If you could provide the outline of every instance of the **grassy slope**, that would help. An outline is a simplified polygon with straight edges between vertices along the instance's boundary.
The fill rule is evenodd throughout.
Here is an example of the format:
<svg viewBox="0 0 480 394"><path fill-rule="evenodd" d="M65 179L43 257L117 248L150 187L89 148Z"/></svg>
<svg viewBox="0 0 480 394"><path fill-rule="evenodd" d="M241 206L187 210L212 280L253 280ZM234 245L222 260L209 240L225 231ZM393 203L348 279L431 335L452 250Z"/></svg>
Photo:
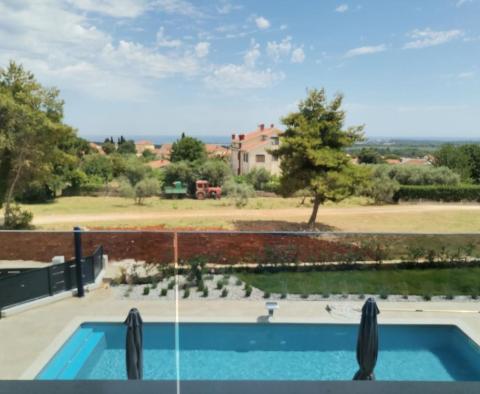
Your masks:
<svg viewBox="0 0 480 394"><path fill-rule="evenodd" d="M292 223L304 223L308 218L304 210L299 210L298 216L283 217L273 212L270 224L265 221L258 221L255 215L245 216L242 209L236 209L232 199L225 198L219 201L211 200L199 201L190 199L170 200L155 198L148 199L143 206L135 205L132 200L116 197L65 197L48 204L34 204L24 206L38 216L48 216L78 214L148 213L161 212L200 212L214 209L220 213L222 209L229 210L238 210L237 217L216 217L204 218L200 217L169 219L156 219L148 218L127 220L123 219L108 221L81 222L84 226L113 227L147 226L162 225L169 227L203 227L239 230L253 229L264 230L292 230ZM318 222L328 227L342 231L417 232L478 232L480 228L480 210L450 210L446 204L445 210L434 212L424 212L420 211L399 213L393 212L377 212L359 213L342 211L338 214L322 215L322 210L319 211ZM257 210L294 209L300 206L300 198L251 198L246 208ZM336 205L342 207L353 207L367 204L367 200L355 198ZM40 226L39 229L68 229L75 223L62 223ZM310 208L308 200L304 208ZM335 205L326 204L331 207Z"/></svg>
<svg viewBox="0 0 480 394"><path fill-rule="evenodd" d="M455 269L396 270L372 271L313 272L260 274L239 274L240 278L253 286L265 291L276 293L288 292L298 294L306 293L311 294L340 294L344 293L353 294L376 294L427 295L480 295L480 268L459 268Z"/></svg>

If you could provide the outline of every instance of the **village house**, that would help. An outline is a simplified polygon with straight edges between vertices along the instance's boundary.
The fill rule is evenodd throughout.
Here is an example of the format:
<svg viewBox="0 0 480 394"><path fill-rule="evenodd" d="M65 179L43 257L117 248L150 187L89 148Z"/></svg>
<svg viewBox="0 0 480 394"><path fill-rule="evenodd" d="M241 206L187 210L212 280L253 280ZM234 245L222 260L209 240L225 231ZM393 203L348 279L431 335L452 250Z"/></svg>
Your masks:
<svg viewBox="0 0 480 394"><path fill-rule="evenodd" d="M245 134L233 134L231 146L231 162L232 168L235 174L240 175L246 174L255 168L263 168L272 174L276 175L280 175L280 166L279 160L273 157L269 151L277 148L279 144L279 135L280 131L272 124L267 128L264 124L260 124L256 130Z"/></svg>
<svg viewBox="0 0 480 394"><path fill-rule="evenodd" d="M215 158L228 159L230 155L230 149L227 148L220 145L214 144L205 144L205 148L208 158ZM171 143L165 143L159 148L155 150L156 156L160 159L165 160L169 160L171 155L172 145Z"/></svg>
<svg viewBox="0 0 480 394"><path fill-rule="evenodd" d="M136 153L138 156L142 155L144 151L148 150L152 152L156 151L155 150L155 146L153 143L153 142L145 140L140 140L135 142Z"/></svg>

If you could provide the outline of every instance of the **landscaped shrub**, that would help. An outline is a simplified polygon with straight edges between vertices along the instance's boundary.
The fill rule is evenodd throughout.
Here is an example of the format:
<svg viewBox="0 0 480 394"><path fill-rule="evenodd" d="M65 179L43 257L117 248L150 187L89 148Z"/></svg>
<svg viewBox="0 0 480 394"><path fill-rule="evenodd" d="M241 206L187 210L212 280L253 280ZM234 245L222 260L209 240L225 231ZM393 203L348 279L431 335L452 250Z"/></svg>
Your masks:
<svg viewBox="0 0 480 394"><path fill-rule="evenodd" d="M160 296L166 296L168 292L168 289L166 288L162 288L160 294Z"/></svg>
<svg viewBox="0 0 480 394"><path fill-rule="evenodd" d="M381 292L380 294L380 298L384 300L388 299L389 295L385 292Z"/></svg>
<svg viewBox="0 0 480 394"><path fill-rule="evenodd" d="M239 279L237 279L235 283L237 287L238 286L241 286L242 285L242 281Z"/></svg>
<svg viewBox="0 0 480 394"><path fill-rule="evenodd" d="M444 185L410 186L401 186L395 195L394 199L397 201L402 200L427 200L448 202L469 201L480 201L480 185L461 184L452 186Z"/></svg>
<svg viewBox="0 0 480 394"><path fill-rule="evenodd" d="M425 294L424 293L423 298L425 301L430 301L431 299L431 295L429 294Z"/></svg>
<svg viewBox="0 0 480 394"><path fill-rule="evenodd" d="M251 294L253 289L252 288L250 285L246 285L245 290L245 297L250 297Z"/></svg>
<svg viewBox="0 0 480 394"><path fill-rule="evenodd" d="M265 299L267 299L271 297L271 293L269 292L264 292L263 297Z"/></svg>
<svg viewBox="0 0 480 394"><path fill-rule="evenodd" d="M200 280L200 282L198 282L197 286L197 290L198 292L202 292L205 286L203 280Z"/></svg>
<svg viewBox="0 0 480 394"><path fill-rule="evenodd" d="M187 287L184 291L183 298L188 298L190 295L190 289L188 288Z"/></svg>
<svg viewBox="0 0 480 394"><path fill-rule="evenodd" d="M221 290L222 289L224 285L224 281L222 280L218 280L216 285L217 289L217 290Z"/></svg>
<svg viewBox="0 0 480 394"><path fill-rule="evenodd" d="M301 298L303 299L307 299L309 298L309 294L305 292L301 294Z"/></svg>
<svg viewBox="0 0 480 394"><path fill-rule="evenodd" d="M282 292L280 298L282 299L286 299L287 297L287 293L283 292L283 294Z"/></svg>
<svg viewBox="0 0 480 394"><path fill-rule="evenodd" d="M8 229L15 230L28 229L32 227L31 223L33 219L33 215L30 211L22 209L19 205L15 204L10 206L8 214L5 212L5 218L3 228Z"/></svg>
<svg viewBox="0 0 480 394"><path fill-rule="evenodd" d="M322 294L322 297L326 299L330 297L330 294L325 292Z"/></svg>
<svg viewBox="0 0 480 394"><path fill-rule="evenodd" d="M204 298L208 297L209 293L209 291L208 287L205 286L203 289L203 297L206 297Z"/></svg>
<svg viewBox="0 0 480 394"><path fill-rule="evenodd" d="M150 288L149 286L145 286L143 289L143 295L145 296L149 294L150 292Z"/></svg>
<svg viewBox="0 0 480 394"><path fill-rule="evenodd" d="M225 296L226 298L228 294L228 290L227 288L223 288L221 295L221 297L225 298Z"/></svg>
<svg viewBox="0 0 480 394"><path fill-rule="evenodd" d="M167 287L169 288L167 289L173 289L175 286L175 280L173 280L169 282Z"/></svg>

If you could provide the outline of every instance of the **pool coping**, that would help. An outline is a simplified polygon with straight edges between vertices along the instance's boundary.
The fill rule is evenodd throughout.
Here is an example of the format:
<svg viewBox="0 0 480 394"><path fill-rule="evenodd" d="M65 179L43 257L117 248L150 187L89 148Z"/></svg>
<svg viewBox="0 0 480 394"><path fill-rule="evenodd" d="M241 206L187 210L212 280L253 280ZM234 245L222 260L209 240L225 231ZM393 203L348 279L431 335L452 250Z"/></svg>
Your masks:
<svg viewBox="0 0 480 394"><path fill-rule="evenodd" d="M37 376L47 364L81 325L87 323L124 323L125 316L96 316L83 316L72 319L25 371L20 377L21 380L35 380ZM358 325L358 318L348 317L341 318L330 316L323 316L311 319L275 317L272 319L261 321L244 318L235 319L229 318L207 318L203 317L182 319L178 323L193 323L246 324L333 324L347 324ZM478 332L466 321L458 318L452 319L451 316L447 317L422 317L418 311L419 316L403 317L383 317L379 316L379 323L383 325L435 325L454 326L461 330L467 337L480 347L480 332ZM175 323L175 321L169 318L163 318L156 316L145 315L143 318L144 323Z"/></svg>

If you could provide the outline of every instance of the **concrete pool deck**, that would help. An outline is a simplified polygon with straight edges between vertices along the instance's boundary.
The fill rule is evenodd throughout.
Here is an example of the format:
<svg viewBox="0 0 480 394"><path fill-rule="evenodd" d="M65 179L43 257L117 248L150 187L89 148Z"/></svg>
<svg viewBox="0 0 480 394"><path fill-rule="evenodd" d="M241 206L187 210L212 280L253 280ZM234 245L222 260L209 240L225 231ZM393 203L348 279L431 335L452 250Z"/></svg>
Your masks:
<svg viewBox="0 0 480 394"><path fill-rule="evenodd" d="M89 293L83 298L67 298L51 304L38 307L0 320L0 379L32 379L78 326L83 321L110 321L123 322L130 308L137 306L146 322L175 322L176 310L175 301L155 300L117 300L110 288L100 288ZM478 344L480 344L480 303L474 302L383 302L379 299L378 304L381 311L379 322L385 324L454 324L460 328ZM263 323L267 321L266 315L265 300L180 300L178 313L180 322L228 322ZM359 314L351 310L361 308L363 301L297 301L279 300L280 309L276 311L271 323L359 323ZM326 305L337 306L332 313L327 312Z"/></svg>

